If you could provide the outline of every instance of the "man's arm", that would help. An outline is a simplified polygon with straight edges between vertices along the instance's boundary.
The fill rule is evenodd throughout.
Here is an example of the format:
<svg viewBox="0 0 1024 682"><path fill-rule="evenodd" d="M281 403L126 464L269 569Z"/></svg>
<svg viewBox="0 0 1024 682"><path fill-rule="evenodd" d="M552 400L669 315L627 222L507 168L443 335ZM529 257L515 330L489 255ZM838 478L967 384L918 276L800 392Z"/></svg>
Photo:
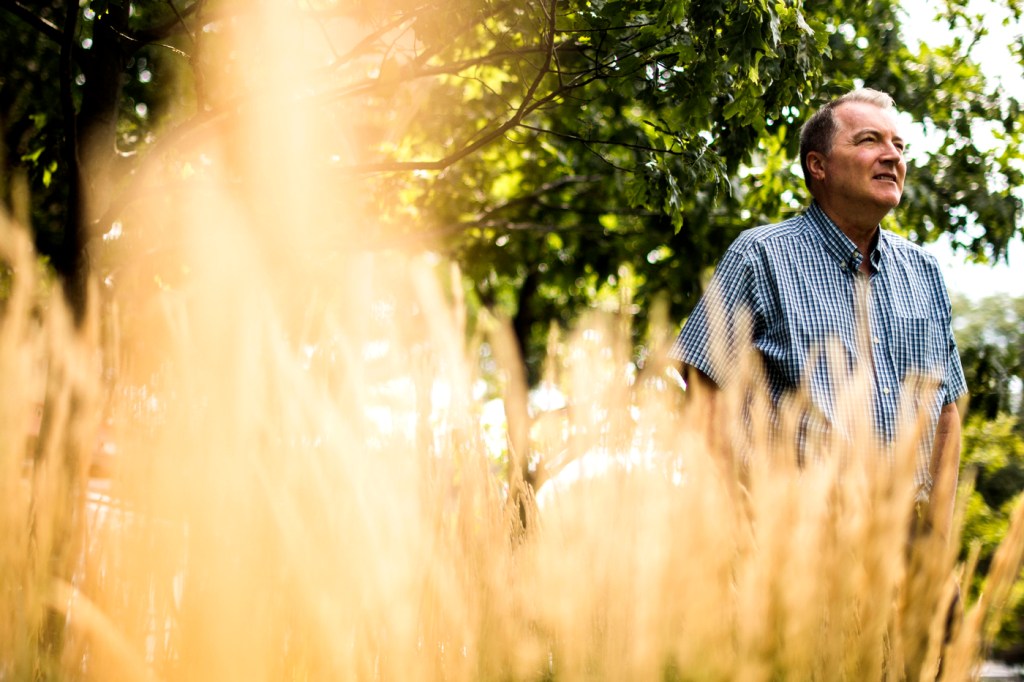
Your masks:
<svg viewBox="0 0 1024 682"><path fill-rule="evenodd" d="M682 376L687 385L688 390L695 390L699 393L705 394L709 397L713 397L720 389L711 378L695 367L681 362L680 371Z"/></svg>
<svg viewBox="0 0 1024 682"><path fill-rule="evenodd" d="M930 471L933 482L930 503L933 528L947 538L952 524L955 496L957 486L961 449L961 429L959 412L955 401L944 405L940 413L936 428L932 454Z"/></svg>
<svg viewBox="0 0 1024 682"><path fill-rule="evenodd" d="M681 363L680 372L686 384L687 400L698 425L703 431L708 445L712 450L717 451L724 441L721 433L722 425L718 423L719 395L720 389L716 383L706 374L692 365Z"/></svg>

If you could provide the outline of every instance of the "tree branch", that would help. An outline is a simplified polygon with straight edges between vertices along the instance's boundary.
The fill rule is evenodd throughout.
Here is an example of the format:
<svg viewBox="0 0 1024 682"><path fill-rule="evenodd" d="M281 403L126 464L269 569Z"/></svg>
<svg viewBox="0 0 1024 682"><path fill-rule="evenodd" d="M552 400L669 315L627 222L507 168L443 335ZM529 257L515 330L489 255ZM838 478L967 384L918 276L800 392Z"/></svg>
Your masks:
<svg viewBox="0 0 1024 682"><path fill-rule="evenodd" d="M74 183L79 170L78 143L76 113L72 88L74 77L73 63L78 19L78 8L72 4L68 7L60 40L61 49L59 66L60 90L60 103L64 124L64 144L65 160L69 167L69 175Z"/></svg>
<svg viewBox="0 0 1024 682"><path fill-rule="evenodd" d="M438 43L433 50L426 50L417 56L415 64L421 67L433 57L454 44L455 38L469 31L486 22L486 20L495 17L502 11L513 4L515 0L511 2L496 3L490 7L488 12L484 15L477 16L463 23L463 25L455 28L449 34L449 40L443 43Z"/></svg>
<svg viewBox="0 0 1024 682"><path fill-rule="evenodd" d="M442 239L473 229L488 228L513 232L534 232L542 234L557 233L566 233L572 231L580 231L588 233L603 233L608 229L599 223L580 223L570 226L554 225L549 222L540 223L536 222L486 221L482 223L470 222L457 224L433 230L423 236L428 240Z"/></svg>
<svg viewBox="0 0 1024 682"><path fill-rule="evenodd" d="M601 180L603 176L593 175L574 175L562 177L542 185L527 194L510 199L487 209L479 214L476 221L477 224L481 223L487 218L507 208L524 203L530 203L549 193L573 184L585 184Z"/></svg>
<svg viewBox="0 0 1024 682"><path fill-rule="evenodd" d="M466 157L520 124L526 115L564 94L605 77L605 71L624 55L615 55L605 61L596 60L591 68L573 73L567 84L560 77L569 74L559 71L560 87L539 100L530 102L544 76L550 73L556 52L568 49L584 49L573 41L555 43L554 6L552 1L551 13L547 15L549 22L545 45L526 47L511 51L497 51L472 59L450 64L422 68L408 75L405 81L442 74L456 74L468 68L509 56L520 56L544 50L545 60L519 108L502 126L483 131L481 136L458 151L438 160L401 162L397 161L355 165L345 168L345 172L394 172L420 170L442 170ZM330 97L345 97L368 93L383 84L371 80L342 91L329 93ZM627 143L588 140L580 137L572 137L585 145L595 144L614 145L648 151L678 155L680 151L664 150ZM631 56L669 41L680 31L674 31L646 48L630 46L626 56ZM616 169L627 170L611 162L587 145L588 150ZM654 60L645 60L630 73L636 73ZM616 74L621 78L630 74ZM554 131L543 131L557 135Z"/></svg>
<svg viewBox="0 0 1024 682"><path fill-rule="evenodd" d="M65 292L75 316L76 322L81 321L84 310L85 292L85 271L81 268L83 256L83 205L83 195L79 149L78 124L73 95L74 75L74 61L79 7L77 3L71 2L67 6L60 39L59 77L60 103L63 122L62 156L67 169L68 191L63 240L53 258L54 267L61 277Z"/></svg>
<svg viewBox="0 0 1024 682"><path fill-rule="evenodd" d="M552 204L542 201L538 201L537 206L553 212L570 213L574 213L583 216L596 216L611 215L629 217L655 217L664 215L663 212L638 209L622 208L583 208L567 204Z"/></svg>
<svg viewBox="0 0 1024 682"><path fill-rule="evenodd" d="M558 29L558 33L607 33L612 31L645 28L656 26L657 22L641 22L643 23L621 25L617 26L612 26L605 28L562 28Z"/></svg>
<svg viewBox="0 0 1024 682"><path fill-rule="evenodd" d="M158 158L167 150L182 142L193 146L207 139L207 136L222 133L221 126L227 125L230 121L229 117L230 107L225 107L217 110L199 113L158 138L155 144L148 151L149 156ZM153 193L143 186L146 179L146 174L135 172L109 203L106 211L92 223L92 227L110 225L126 207L143 196Z"/></svg>
<svg viewBox="0 0 1024 682"><path fill-rule="evenodd" d="M567 133L563 133L552 130L530 125L523 123L520 127L537 132L547 134L569 140L576 141L589 145L615 146L637 150L677 156L681 156L683 152L679 150L665 149L661 149L647 145L609 140L590 139Z"/></svg>
<svg viewBox="0 0 1024 682"><path fill-rule="evenodd" d="M185 19L200 10L207 0L196 0L189 6L180 12L173 3L173 0L167 0L174 11L175 17L163 24L132 32L128 38L138 43L147 44L165 40L180 28L183 28L192 39L192 33L185 23Z"/></svg>
<svg viewBox="0 0 1024 682"><path fill-rule="evenodd" d="M63 34L61 28L54 23L38 15L32 10L16 0L2 0L0 8L17 17L41 34L59 45L62 44Z"/></svg>
<svg viewBox="0 0 1024 682"><path fill-rule="evenodd" d="M341 99L368 94L381 87L394 87L396 80L408 82L419 79L443 75L457 75L462 71L511 57L524 57L532 54L549 52L545 46L535 46L531 45L513 50L497 50L480 56L451 63L440 64L432 66L416 66L420 59L404 67L401 79L392 78L385 83L378 78L369 78L355 84L329 90L317 96L326 99ZM573 41L564 41L554 46L555 52L584 51L586 48ZM572 73L575 78L597 72L597 67L591 69Z"/></svg>
<svg viewBox="0 0 1024 682"><path fill-rule="evenodd" d="M539 99L533 100L544 79L550 72L555 50L555 25L557 0L551 0L548 13L548 29L545 43L546 51L544 61L527 90L519 107L505 122L478 137L458 151L439 160L420 162L395 162L380 164L363 164L350 167L345 170L359 172L373 172L393 170L443 170L480 149L517 126L526 115L555 98L561 93L561 88Z"/></svg>
<svg viewBox="0 0 1024 682"><path fill-rule="evenodd" d="M338 68L364 53L374 42L393 30L405 23L416 18L416 13L414 12L410 15L402 15L392 20L385 23L380 27L363 38L355 45L342 55L336 57L335 62L331 67Z"/></svg>
<svg viewBox="0 0 1024 682"><path fill-rule="evenodd" d="M166 0L167 3L171 8L176 18L178 23L187 34L194 47L195 43L195 37L193 32L189 28L185 22L184 15L179 11L174 2L174 0ZM193 5L188 8L189 11L195 11L195 8L199 5L202 0L198 0Z"/></svg>

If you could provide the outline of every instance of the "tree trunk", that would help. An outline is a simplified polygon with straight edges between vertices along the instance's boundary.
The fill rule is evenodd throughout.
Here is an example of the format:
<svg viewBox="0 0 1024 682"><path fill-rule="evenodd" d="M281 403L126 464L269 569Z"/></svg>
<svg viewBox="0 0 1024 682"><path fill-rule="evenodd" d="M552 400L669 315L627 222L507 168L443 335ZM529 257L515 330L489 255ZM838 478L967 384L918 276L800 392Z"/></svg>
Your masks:
<svg viewBox="0 0 1024 682"><path fill-rule="evenodd" d="M97 227L96 222L109 202L112 182L111 171L116 154L117 125L126 63L132 49L126 48L128 31L129 3L111 2L107 11L96 18L93 28L93 42L82 68L85 78L79 112L75 112L71 92L76 75L72 67L77 41L78 3L70 3L65 23L61 54L62 103L65 123L64 155L68 170L69 193L63 244L52 263L62 279L67 297L77 320L81 321L85 309L89 267L87 247Z"/></svg>

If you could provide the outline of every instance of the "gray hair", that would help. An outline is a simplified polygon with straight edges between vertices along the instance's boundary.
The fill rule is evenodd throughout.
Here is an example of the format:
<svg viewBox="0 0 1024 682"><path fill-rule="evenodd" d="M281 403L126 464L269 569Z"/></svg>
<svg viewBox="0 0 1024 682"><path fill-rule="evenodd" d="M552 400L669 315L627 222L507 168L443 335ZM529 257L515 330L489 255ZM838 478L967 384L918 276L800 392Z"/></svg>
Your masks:
<svg viewBox="0 0 1024 682"><path fill-rule="evenodd" d="M800 161L806 187L811 190L811 177L807 164L807 158L810 152L818 152L825 155L830 154L837 126L835 122L834 111L840 105L853 102L865 102L886 110L894 107L894 100L889 94L875 89L867 88L857 88L825 104L806 121L801 130L800 141Z"/></svg>

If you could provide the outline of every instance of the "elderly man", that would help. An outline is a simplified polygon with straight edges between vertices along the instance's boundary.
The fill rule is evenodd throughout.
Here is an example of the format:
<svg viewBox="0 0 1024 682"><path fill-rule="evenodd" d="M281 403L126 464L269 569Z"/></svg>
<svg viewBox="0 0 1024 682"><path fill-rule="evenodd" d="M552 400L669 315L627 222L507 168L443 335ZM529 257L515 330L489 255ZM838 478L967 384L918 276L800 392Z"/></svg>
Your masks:
<svg viewBox="0 0 1024 682"><path fill-rule="evenodd" d="M741 314L750 317L749 337L761 357L770 395L776 406L786 393L801 390L809 399L811 410L826 431L838 429L836 385L856 364L868 370L873 393L869 408L880 446L893 442L899 421L923 394L930 397L917 407L926 418L916 479L921 500L927 499L936 481L947 481L943 507L951 504L960 452L960 424L955 400L967 390L951 326L950 302L936 260L922 249L880 226L881 219L900 202L906 172L905 145L890 95L872 89L857 89L823 106L802 128L800 156L805 182L814 201L803 213L784 222L744 231L732 244L717 267L711 288L693 311L671 351L683 364L688 379L713 388L726 386L735 373L736 359L721 351L739 333L735 323ZM920 391L926 383L935 391Z"/></svg>

